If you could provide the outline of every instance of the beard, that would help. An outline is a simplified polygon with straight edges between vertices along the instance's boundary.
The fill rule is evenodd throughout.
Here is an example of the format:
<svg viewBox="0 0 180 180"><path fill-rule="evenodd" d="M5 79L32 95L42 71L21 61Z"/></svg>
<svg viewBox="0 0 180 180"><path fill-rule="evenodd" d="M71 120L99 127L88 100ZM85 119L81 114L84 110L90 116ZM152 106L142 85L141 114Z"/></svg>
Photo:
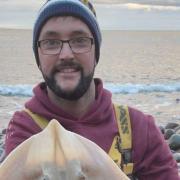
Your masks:
<svg viewBox="0 0 180 180"><path fill-rule="evenodd" d="M73 101L77 100L83 96L87 91L90 86L91 83L94 75L94 67L92 72L85 76L84 73L83 69L81 65L72 61L65 61L67 62L63 62L58 66L53 68L49 76L45 75L42 71L42 74L46 84L56 96L67 100ZM79 81L77 85L74 89L70 91L66 91L61 88L58 84L55 78L56 73L57 73L62 69L67 67L73 68L77 71L80 71L81 76Z"/></svg>

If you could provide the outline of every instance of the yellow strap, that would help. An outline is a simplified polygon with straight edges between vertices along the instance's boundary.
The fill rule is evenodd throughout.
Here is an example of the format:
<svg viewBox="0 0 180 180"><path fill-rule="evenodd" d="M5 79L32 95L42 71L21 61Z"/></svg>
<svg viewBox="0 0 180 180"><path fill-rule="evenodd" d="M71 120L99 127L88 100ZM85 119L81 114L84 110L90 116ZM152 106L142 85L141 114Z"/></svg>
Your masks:
<svg viewBox="0 0 180 180"><path fill-rule="evenodd" d="M122 168L123 172L128 175L131 175L133 171L133 163L122 164L122 156L121 151L126 150L131 150L132 148L132 138L131 125L128 108L129 107L117 105L114 105L115 113L118 126L119 134L120 135L115 136L111 147L109 153L108 153L109 155L120 168Z"/></svg>
<svg viewBox="0 0 180 180"><path fill-rule="evenodd" d="M127 175L128 175L132 174L133 170L133 163L129 163L127 164L123 164L123 172Z"/></svg>
<svg viewBox="0 0 180 180"><path fill-rule="evenodd" d="M129 114L128 107L126 106L114 105L116 117L118 125L118 127L121 139L121 148L124 149L131 149L132 147L132 139L131 124Z"/></svg>
<svg viewBox="0 0 180 180"><path fill-rule="evenodd" d="M119 136L115 136L115 138L114 139L111 147L109 153L108 153L111 158L118 166L119 167L121 167L121 154L118 149L119 142L120 138Z"/></svg>
<svg viewBox="0 0 180 180"><path fill-rule="evenodd" d="M29 109L25 109L24 111L28 113L40 128L43 129L48 125L49 121L43 117L30 111Z"/></svg>

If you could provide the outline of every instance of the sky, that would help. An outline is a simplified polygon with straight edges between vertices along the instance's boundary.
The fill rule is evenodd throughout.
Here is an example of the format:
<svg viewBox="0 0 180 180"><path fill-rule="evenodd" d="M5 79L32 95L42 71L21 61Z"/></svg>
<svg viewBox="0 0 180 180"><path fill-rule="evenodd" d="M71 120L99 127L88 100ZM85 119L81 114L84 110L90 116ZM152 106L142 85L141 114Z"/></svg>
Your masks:
<svg viewBox="0 0 180 180"><path fill-rule="evenodd" d="M180 0L91 0L94 4L97 13L98 19L101 29L129 30L180 30ZM22 0L0 0L0 27L21 28L25 28L32 29L35 18L38 10L45 1L46 0L32 0L28 1Z"/></svg>

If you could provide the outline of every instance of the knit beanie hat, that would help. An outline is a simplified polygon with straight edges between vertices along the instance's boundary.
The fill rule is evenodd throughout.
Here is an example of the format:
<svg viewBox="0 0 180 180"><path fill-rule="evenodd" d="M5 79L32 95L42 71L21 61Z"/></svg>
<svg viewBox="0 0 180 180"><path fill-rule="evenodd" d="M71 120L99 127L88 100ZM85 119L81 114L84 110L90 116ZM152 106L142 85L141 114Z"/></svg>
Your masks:
<svg viewBox="0 0 180 180"><path fill-rule="evenodd" d="M96 60L98 63L100 54L101 36L101 34L99 26L96 18L96 14L94 9L91 3L87 0L48 0L40 9L34 25L33 34L33 49L37 64L39 67L39 59L37 43L42 28L49 18L56 16L73 16L78 18L82 20L89 28L94 38L95 42L95 50Z"/></svg>

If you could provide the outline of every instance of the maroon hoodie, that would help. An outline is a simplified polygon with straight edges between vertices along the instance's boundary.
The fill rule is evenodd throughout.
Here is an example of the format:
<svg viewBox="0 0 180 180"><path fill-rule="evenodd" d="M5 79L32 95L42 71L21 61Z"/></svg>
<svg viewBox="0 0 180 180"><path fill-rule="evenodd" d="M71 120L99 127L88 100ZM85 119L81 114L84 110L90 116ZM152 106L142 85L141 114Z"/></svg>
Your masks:
<svg viewBox="0 0 180 180"><path fill-rule="evenodd" d="M44 82L34 88L34 96L25 104L25 108L27 108L33 112L42 116L49 120L54 119L58 120L67 130L77 133L93 141L108 153L112 144L114 136L118 134L118 130L111 98L111 93L103 88L103 84L99 79L95 79L96 89L96 99L84 116L80 118L73 117L72 115L64 111L59 107L58 107L51 102L47 95L46 86ZM132 127L132 142L133 147L132 154L134 165L134 172L139 180L179 180L176 162L173 159L171 153L160 132L156 126L152 117L144 114L139 111L129 107L129 110ZM5 147L7 155L16 147L25 140L32 136L32 135L40 132L41 130L38 126L25 111L17 111L13 116L9 124L6 139Z"/></svg>

